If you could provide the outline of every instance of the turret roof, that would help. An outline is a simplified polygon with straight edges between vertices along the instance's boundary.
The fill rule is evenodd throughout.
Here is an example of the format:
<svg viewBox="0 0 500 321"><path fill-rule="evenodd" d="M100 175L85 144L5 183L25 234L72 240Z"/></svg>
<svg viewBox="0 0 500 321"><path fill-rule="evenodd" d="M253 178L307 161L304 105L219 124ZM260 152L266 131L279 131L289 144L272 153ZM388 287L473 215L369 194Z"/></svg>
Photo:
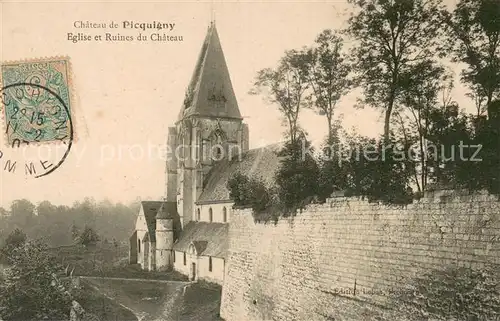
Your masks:
<svg viewBox="0 0 500 321"><path fill-rule="evenodd" d="M173 219L177 211L176 206L176 202L162 202L162 203L156 214L156 219Z"/></svg>

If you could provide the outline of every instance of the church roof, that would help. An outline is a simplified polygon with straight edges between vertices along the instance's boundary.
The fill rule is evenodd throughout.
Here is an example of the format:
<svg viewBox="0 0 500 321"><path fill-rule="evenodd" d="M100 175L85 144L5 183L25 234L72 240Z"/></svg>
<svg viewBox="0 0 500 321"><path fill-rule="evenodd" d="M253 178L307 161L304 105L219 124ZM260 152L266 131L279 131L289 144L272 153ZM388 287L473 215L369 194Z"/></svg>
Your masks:
<svg viewBox="0 0 500 321"><path fill-rule="evenodd" d="M215 25L215 23L211 23L198 58L186 95L185 100L180 112L178 119L180 120L191 115L195 115L209 117L223 117L241 119L241 116L233 89L229 73Z"/></svg>
<svg viewBox="0 0 500 321"><path fill-rule="evenodd" d="M218 161L210 171L205 182L205 186L198 200L198 203L222 201L230 201L229 191L227 188L227 182L234 174L239 173L249 176L257 177L261 178L270 185L274 180L274 175L280 164L280 159L277 154L281 145L275 144L247 151L239 157L235 157L231 160L225 159Z"/></svg>
<svg viewBox="0 0 500 321"><path fill-rule="evenodd" d="M175 251L188 252L189 247L192 242L196 249L198 255L225 258L227 257L229 244L228 235L228 224L208 222L202 222L190 221L184 228L178 241L174 244L173 248Z"/></svg>
<svg viewBox="0 0 500 321"><path fill-rule="evenodd" d="M141 204L146 221L148 229L150 241L155 242L156 241L155 237L156 223L156 216L158 211L164 202L162 201L142 201Z"/></svg>

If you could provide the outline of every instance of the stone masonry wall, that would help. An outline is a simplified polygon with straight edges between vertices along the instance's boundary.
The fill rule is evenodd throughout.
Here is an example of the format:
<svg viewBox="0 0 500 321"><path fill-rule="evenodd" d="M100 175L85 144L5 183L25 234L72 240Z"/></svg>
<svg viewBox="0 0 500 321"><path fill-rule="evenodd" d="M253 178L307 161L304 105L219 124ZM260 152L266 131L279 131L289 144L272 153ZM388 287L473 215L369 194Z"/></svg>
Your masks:
<svg viewBox="0 0 500 321"><path fill-rule="evenodd" d="M440 191L405 207L391 207L375 204L356 198L330 198L326 204L312 206L292 219L282 219L277 223L255 223L249 210L234 211L230 226L230 249L222 295L221 316L227 321L254 320L374 320L374 315L384 315L388 302L388 295L424 272L442 268L451 265L479 267L486 263L500 266L500 203L495 197L484 194L467 195L449 191Z"/></svg>

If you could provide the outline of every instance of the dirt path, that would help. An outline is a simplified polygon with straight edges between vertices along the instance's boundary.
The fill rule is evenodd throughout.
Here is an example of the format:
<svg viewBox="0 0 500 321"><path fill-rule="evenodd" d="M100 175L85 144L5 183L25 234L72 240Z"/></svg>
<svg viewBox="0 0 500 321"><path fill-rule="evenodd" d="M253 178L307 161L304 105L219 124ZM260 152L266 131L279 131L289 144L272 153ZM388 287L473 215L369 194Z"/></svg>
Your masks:
<svg viewBox="0 0 500 321"><path fill-rule="evenodd" d="M77 276L82 279L95 280L108 280L127 281L148 282L161 283L176 284L180 284L185 285L190 283L191 282L179 281L162 280L152 279L132 278L121 278L107 277L81 276Z"/></svg>
<svg viewBox="0 0 500 321"><path fill-rule="evenodd" d="M171 321L178 320L179 308L176 302L182 297L184 287L190 282L142 279L112 278L90 277L81 277L83 283L84 282L109 299L114 301L130 311L136 316L139 321Z"/></svg>

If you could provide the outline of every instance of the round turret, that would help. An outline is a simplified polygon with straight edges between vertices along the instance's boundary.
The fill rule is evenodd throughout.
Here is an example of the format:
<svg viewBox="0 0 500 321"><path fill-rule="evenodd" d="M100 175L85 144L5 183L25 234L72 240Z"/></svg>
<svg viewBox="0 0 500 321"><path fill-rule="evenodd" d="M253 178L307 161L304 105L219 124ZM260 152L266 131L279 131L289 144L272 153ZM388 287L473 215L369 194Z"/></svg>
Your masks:
<svg viewBox="0 0 500 321"><path fill-rule="evenodd" d="M172 267L172 253L174 237L173 224L173 215L172 208L176 209L176 202L163 202L158 211L156 217L156 268L159 270L164 270L168 269Z"/></svg>

